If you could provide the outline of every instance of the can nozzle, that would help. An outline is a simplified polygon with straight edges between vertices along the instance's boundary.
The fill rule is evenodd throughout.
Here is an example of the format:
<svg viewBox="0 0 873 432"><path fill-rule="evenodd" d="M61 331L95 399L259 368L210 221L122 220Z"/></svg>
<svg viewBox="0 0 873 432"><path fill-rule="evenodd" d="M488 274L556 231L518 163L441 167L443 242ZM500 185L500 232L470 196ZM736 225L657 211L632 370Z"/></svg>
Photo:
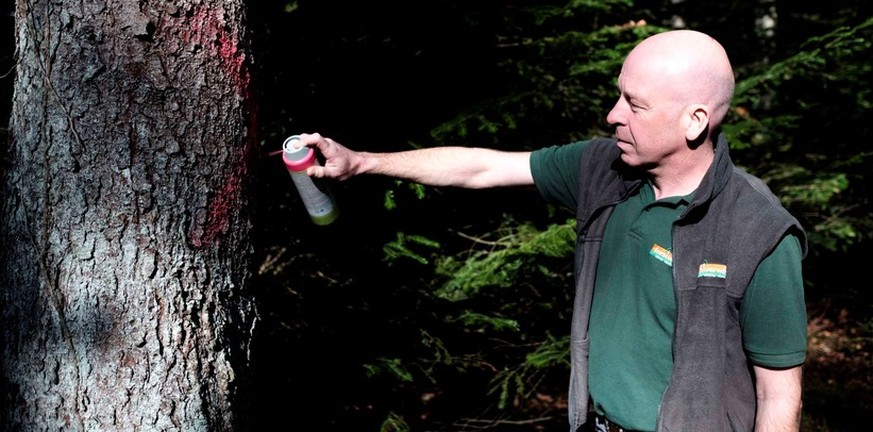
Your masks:
<svg viewBox="0 0 873 432"><path fill-rule="evenodd" d="M300 140L298 135L292 135L285 139L283 143L283 159L287 168L296 171L304 169L314 163L315 153L314 149L306 146L298 146Z"/></svg>
<svg viewBox="0 0 873 432"><path fill-rule="evenodd" d="M300 139L299 135L290 135L283 143L283 150L285 158L291 161L297 161L306 158L311 149L305 146L298 146Z"/></svg>

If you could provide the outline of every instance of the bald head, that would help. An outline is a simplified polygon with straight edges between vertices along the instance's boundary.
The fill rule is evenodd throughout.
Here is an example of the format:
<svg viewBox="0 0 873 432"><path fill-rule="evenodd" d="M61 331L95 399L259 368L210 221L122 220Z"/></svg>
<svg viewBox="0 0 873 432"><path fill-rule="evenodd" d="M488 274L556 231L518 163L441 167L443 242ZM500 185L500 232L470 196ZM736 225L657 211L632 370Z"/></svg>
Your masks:
<svg viewBox="0 0 873 432"><path fill-rule="evenodd" d="M646 39L635 47L625 60L623 70L632 67L650 74L653 83L664 89L670 89L671 95L677 102L690 104L695 103L704 104L710 108L710 124L714 128L720 125L729 107L734 89L734 78L732 68L724 48L713 38L703 33L690 30L676 30L657 34Z"/></svg>

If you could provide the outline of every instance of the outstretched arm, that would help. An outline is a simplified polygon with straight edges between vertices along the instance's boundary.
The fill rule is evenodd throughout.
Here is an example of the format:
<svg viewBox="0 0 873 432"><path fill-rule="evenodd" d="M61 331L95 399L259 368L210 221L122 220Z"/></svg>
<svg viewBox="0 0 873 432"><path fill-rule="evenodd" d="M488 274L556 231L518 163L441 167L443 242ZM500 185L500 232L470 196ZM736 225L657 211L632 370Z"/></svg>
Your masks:
<svg viewBox="0 0 873 432"><path fill-rule="evenodd" d="M797 366L784 369L772 369L755 365L753 367L756 381L757 407L755 432L795 432L800 430L800 425L802 402L802 366Z"/></svg>
<svg viewBox="0 0 873 432"><path fill-rule="evenodd" d="M308 168L307 174L314 177L325 177L343 180L358 174L374 174L406 179L423 184L437 186L454 186L468 188L485 188L503 186L532 185L533 181L529 163L530 152L508 152L482 148L454 147L438 147L396 152L382 153L360 152L351 150L331 139L316 134L300 134L300 145L316 146L325 159L324 166L315 166Z"/></svg>

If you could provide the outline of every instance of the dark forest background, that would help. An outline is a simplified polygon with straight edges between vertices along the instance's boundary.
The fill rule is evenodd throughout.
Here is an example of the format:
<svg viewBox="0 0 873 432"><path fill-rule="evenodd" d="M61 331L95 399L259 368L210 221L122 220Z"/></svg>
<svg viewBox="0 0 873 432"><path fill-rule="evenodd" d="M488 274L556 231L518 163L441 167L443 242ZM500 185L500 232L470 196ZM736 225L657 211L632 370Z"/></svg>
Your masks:
<svg viewBox="0 0 873 432"><path fill-rule="evenodd" d="M473 191L427 187L386 178L362 177L330 184L340 207L340 219L328 226L312 225L276 152L287 135L316 131L357 150L386 151L457 144L508 149L529 149L610 133L603 119L617 96L613 82L625 54L639 38L680 25L707 32L724 43L737 72L738 89L728 133L735 162L764 179L810 232L810 254L805 263L811 345L805 370L804 431L844 431L870 424L873 407L873 319L868 264L871 255L871 77L873 3L857 0L823 2L654 0L496 1L299 1L251 1L249 15L258 93L260 149L253 170L255 260L253 290L262 319L255 336L253 359L257 392L251 402L261 430L338 430L383 431L566 430L565 398L568 364L566 346L572 290L572 213L544 205L532 189ZM3 118L8 120L15 63L12 5L3 6L0 80Z"/></svg>

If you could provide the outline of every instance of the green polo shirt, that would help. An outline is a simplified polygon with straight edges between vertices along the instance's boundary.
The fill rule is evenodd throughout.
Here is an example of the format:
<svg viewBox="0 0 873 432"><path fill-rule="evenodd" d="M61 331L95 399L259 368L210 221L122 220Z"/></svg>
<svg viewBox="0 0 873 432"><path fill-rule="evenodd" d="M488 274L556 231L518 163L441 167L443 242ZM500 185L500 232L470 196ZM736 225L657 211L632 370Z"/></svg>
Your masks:
<svg viewBox="0 0 873 432"><path fill-rule="evenodd" d="M652 185L644 184L637 192L615 208L607 224L599 259L590 321L589 390L597 411L630 430L654 430L660 399L669 381L673 364L671 346L676 308L672 282L671 235L672 223L688 205L692 195L655 200ZM800 243L795 236L788 236L761 262L746 292L740 314L745 349L752 362L763 366L778 367L793 366L803 362L806 348L806 312L802 286ZM580 163L586 141L569 145L545 148L532 153L531 166L536 186L546 200L576 209Z"/></svg>

